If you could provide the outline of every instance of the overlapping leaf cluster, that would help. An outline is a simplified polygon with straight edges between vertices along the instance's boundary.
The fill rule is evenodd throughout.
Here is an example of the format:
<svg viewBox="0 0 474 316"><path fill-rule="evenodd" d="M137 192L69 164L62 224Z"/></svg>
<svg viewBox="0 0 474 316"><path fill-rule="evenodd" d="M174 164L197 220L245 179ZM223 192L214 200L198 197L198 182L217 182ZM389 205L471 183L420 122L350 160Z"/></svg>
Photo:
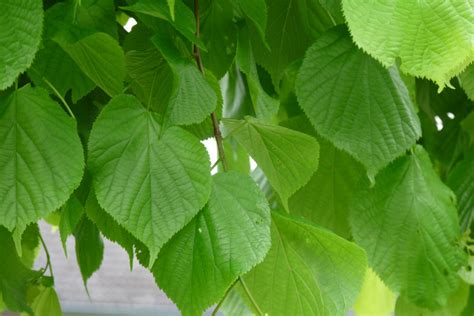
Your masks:
<svg viewBox="0 0 474 316"><path fill-rule="evenodd" d="M51 264L37 271L31 267L41 247L46 249L37 222L56 214L60 239L65 247L67 238L74 235L77 259L84 283L100 268L104 252L103 237L119 244L129 254L131 267L135 258L152 272L158 285L185 315L199 315L214 304L228 314L289 315L345 315L351 308L358 314L396 312L398 316L422 313L472 314L473 248L470 233L474 217L474 85L473 68L474 8L469 1L390 2L341 0L0 0L0 243L0 308L37 315L61 315ZM214 166L201 140L215 137L220 155ZM372 297L380 297L385 306L374 305ZM131 20L137 22L131 31L126 29ZM258 167L250 167L250 157Z"/></svg>

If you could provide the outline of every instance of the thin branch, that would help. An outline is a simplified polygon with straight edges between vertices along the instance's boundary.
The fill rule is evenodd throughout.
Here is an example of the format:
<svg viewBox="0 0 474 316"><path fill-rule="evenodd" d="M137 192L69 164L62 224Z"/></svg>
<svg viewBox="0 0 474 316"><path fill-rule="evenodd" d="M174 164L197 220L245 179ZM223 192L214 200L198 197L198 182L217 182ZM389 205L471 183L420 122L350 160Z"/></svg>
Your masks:
<svg viewBox="0 0 474 316"><path fill-rule="evenodd" d="M41 234L39 234L39 238L41 242L43 249L44 249L47 261L46 265L43 271L43 275L47 268L48 270L49 268L50 276L53 277L53 273L51 261L50 254L45 242Z"/></svg>
<svg viewBox="0 0 474 316"><path fill-rule="evenodd" d="M218 161L222 162L224 172L228 170L223 144L223 140L218 121L217 117L216 112L212 112L211 117L213 128L214 136L216 140L219 156ZM240 282L246 293L249 299L252 303L255 309L260 315L264 315L255 300L246 286L242 278L239 276L236 282L235 282L228 288L226 293L214 310L213 315L215 315L225 299L227 295L231 290L236 283ZM205 76L204 66L203 65L200 50L198 46L194 43L193 48L194 56L198 67L201 73ZM199 38L200 36L200 23L199 4L199 0L194 0L194 12L196 24L196 37Z"/></svg>
<svg viewBox="0 0 474 316"><path fill-rule="evenodd" d="M212 120L214 136L216 140L219 156L219 158L222 163L224 172L228 170L224 151L222 135L220 130L219 123L217 117L216 112L211 112L211 120ZM198 67L203 76L205 75L205 70L202 61L200 50L198 46L194 43L193 50L194 56ZM199 38L200 36L200 25L199 4L199 0L194 0L194 12L196 24L196 37Z"/></svg>
<svg viewBox="0 0 474 316"><path fill-rule="evenodd" d="M215 163L211 166L211 171L222 161L220 160L222 159L218 158Z"/></svg>

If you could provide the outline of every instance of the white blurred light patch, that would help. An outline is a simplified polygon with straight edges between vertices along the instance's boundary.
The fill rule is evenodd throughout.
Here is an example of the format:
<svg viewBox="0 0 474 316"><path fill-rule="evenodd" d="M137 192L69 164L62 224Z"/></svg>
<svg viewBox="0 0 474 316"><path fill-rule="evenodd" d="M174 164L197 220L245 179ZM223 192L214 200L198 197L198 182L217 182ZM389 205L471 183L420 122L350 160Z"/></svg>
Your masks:
<svg viewBox="0 0 474 316"><path fill-rule="evenodd" d="M209 138L200 142L206 147L206 148L209 154L211 163L211 166L214 166L217 161L218 157L218 153L217 146L215 139L216 138ZM216 174L218 169L216 166L211 172L212 175Z"/></svg>
<svg viewBox="0 0 474 316"><path fill-rule="evenodd" d="M440 131L442 130L444 126L443 123L442 119L438 116L436 116L434 117L435 121L437 130Z"/></svg>
<svg viewBox="0 0 474 316"><path fill-rule="evenodd" d="M123 27L127 32L130 32L132 29L137 23L137 21L133 18L129 18L127 22Z"/></svg>

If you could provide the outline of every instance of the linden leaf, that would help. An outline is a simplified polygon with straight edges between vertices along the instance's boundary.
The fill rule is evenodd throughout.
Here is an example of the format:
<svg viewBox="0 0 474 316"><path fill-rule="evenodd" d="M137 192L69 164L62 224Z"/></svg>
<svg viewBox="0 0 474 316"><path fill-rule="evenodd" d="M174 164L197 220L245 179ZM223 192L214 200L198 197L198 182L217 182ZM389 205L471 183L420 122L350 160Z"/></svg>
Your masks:
<svg viewBox="0 0 474 316"><path fill-rule="evenodd" d="M101 207L114 218L117 222L148 247L151 253L151 265L162 246L177 232L189 222L207 202L211 188L211 179L209 171L209 157L199 140L181 128L173 127L163 131L159 124L157 115L146 110L134 96L120 95L111 100L98 117L91 131L89 142L89 169L93 177L96 196Z"/></svg>
<svg viewBox="0 0 474 316"><path fill-rule="evenodd" d="M394 292L398 292L408 300L420 306L433 309L444 305L452 292L456 290L459 283L457 272L466 260L460 245L460 231L456 209L454 203L455 198L453 192L443 184L433 169L428 155L421 146L417 146L412 154L398 159L377 175L374 186L362 185L354 196L350 219L353 235L358 244L366 249L371 267L380 275L382 279Z"/></svg>
<svg viewBox="0 0 474 316"><path fill-rule="evenodd" d="M1 0L0 3L1 8L0 13L0 90L6 89L14 82L18 75L27 69L32 63L40 43L43 24L43 12L41 0Z"/></svg>
<svg viewBox="0 0 474 316"><path fill-rule="evenodd" d="M332 142L335 146L348 152L365 166L371 179L382 168L413 146L421 134L420 124L407 90L395 68L387 70L353 44L345 27L341 26L332 29L319 38L307 52L299 73L296 84L296 91L299 103L318 133Z"/></svg>
<svg viewBox="0 0 474 316"><path fill-rule="evenodd" d="M158 284L177 305L185 315L201 315L205 309L220 299L231 284L241 275L247 272L258 263L262 261L270 247L270 212L268 204L263 194L252 179L248 176L234 171L218 174L213 177L213 189L207 206L182 230L178 233L163 247L152 271Z"/></svg>
<svg viewBox="0 0 474 316"><path fill-rule="evenodd" d="M0 98L0 138L2 142L0 149L0 208L5 211L0 212L0 224L12 230L16 227L20 232L30 223L34 222L54 211L67 201L72 192L79 184L83 174L84 162L82 145L76 130L76 122L64 112L59 105L50 98L45 89L26 86Z"/></svg>
<svg viewBox="0 0 474 316"><path fill-rule="evenodd" d="M465 68L468 64L474 60L474 25L472 21L474 7L472 1L447 1L441 0L419 1L374 1L342 0L343 9L346 20L354 40L360 47L387 67L395 64L395 58L401 58L401 71L419 77L425 77L434 81L442 88L449 84L449 80Z"/></svg>
<svg viewBox="0 0 474 316"><path fill-rule="evenodd" d="M346 315L349 309L355 301L363 282L367 263L367 259L363 250L356 245L324 229L301 220L274 212L272 217L273 221L272 230L272 246L264 261L243 277L252 295L264 314L279 316L294 315L316 315L339 316Z"/></svg>

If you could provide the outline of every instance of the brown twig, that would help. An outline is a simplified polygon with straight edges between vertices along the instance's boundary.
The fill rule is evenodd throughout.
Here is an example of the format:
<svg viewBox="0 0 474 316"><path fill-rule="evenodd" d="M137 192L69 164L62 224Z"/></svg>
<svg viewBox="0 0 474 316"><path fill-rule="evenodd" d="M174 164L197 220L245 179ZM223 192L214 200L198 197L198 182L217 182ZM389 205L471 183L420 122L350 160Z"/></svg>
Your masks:
<svg viewBox="0 0 474 316"><path fill-rule="evenodd" d="M228 170L224 151L222 134L220 130L219 124L216 113L215 111L211 113L211 118L213 126L213 130L214 136L216 140L219 157L219 161L221 161L224 171ZM200 49L195 43L193 46L193 53L198 67L201 73L205 76L205 69L203 65ZM200 38L200 23L199 4L199 0L194 0L194 12L196 24L196 38Z"/></svg>

